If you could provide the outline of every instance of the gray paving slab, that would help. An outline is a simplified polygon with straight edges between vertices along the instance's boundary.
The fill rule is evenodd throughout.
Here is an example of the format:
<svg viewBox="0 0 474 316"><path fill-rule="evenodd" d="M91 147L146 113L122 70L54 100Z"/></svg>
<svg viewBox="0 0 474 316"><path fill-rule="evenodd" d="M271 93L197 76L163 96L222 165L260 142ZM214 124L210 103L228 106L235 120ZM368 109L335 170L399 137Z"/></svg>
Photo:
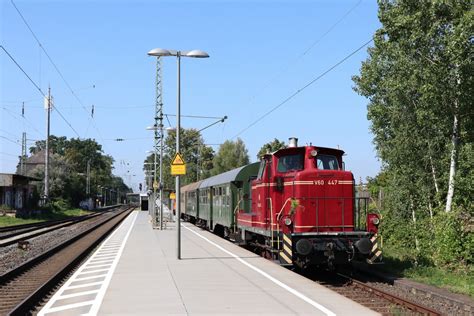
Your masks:
<svg viewBox="0 0 474 316"><path fill-rule="evenodd" d="M370 310L322 286L241 248L208 232L186 223L182 229L182 260L176 259L176 231L170 222L166 230L153 230L147 212L140 212L128 240L99 310L98 315L327 315L331 313L338 315L378 315Z"/></svg>

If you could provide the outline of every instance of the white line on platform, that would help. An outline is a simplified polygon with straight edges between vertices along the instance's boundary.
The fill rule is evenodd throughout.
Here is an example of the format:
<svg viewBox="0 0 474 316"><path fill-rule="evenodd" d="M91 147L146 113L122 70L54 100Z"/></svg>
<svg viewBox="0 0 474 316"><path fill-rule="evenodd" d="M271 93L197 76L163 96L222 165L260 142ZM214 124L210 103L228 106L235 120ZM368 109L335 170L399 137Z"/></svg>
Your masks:
<svg viewBox="0 0 474 316"><path fill-rule="evenodd" d="M108 286L124 248L126 242L134 224L138 214L139 213L135 211L123 221L121 225L103 242L99 248L66 282L53 296L46 304L38 314L39 316L43 316L56 311L64 311L68 309L89 305L92 305L88 313L86 314L96 315L100 306ZM66 305L62 306L54 307L55 302L62 300L64 296L68 297L68 294L64 295L63 294L65 290L84 288L93 285L100 285L100 289L92 291L97 294L94 300L73 304ZM106 264L106 262L110 264L109 274L103 275L80 278L80 274L86 269L94 268L90 265L98 265L99 267ZM95 256L105 247L110 246L110 244L116 245L118 242L111 239L119 239L120 246L115 257L107 259L96 259ZM101 279L100 282L93 281L86 284L72 285L77 282L83 282L87 280L94 280L96 279ZM125 226L129 224L129 228ZM123 229L127 229L126 233Z"/></svg>
<svg viewBox="0 0 474 316"><path fill-rule="evenodd" d="M79 285L71 286L73 285L68 286L66 290L77 289L89 287L97 285L101 285L103 283L101 282L90 282L92 283L88 283Z"/></svg>
<svg viewBox="0 0 474 316"><path fill-rule="evenodd" d="M42 315L46 315L50 313L59 312L69 309L81 307L90 305L94 302L92 301L86 301L84 302L76 303L57 307L53 307L47 310L49 311Z"/></svg>
<svg viewBox="0 0 474 316"><path fill-rule="evenodd" d="M63 294L61 297L61 299L65 299L79 297L85 295L94 294L98 292L100 290L96 289L98 290L92 290L80 292L69 294Z"/></svg>
<svg viewBox="0 0 474 316"><path fill-rule="evenodd" d="M324 313L329 316L335 316L336 314L320 304L309 298L303 294L280 281L258 268L252 265L238 256L219 245L200 234L189 228L183 225L180 225L184 228L188 230L194 234L208 242L227 254L233 257L240 262L268 279L277 285L281 287L314 307L318 309Z"/></svg>
<svg viewBox="0 0 474 316"><path fill-rule="evenodd" d="M105 280L97 295L92 307L88 314L93 315L97 315L98 312L101 305L107 289L109 285L114 272L116 267L123 252L126 243L131 232L138 214L138 212L133 212L134 216L129 228L125 236L122 241L116 257L109 271L110 271Z"/></svg>

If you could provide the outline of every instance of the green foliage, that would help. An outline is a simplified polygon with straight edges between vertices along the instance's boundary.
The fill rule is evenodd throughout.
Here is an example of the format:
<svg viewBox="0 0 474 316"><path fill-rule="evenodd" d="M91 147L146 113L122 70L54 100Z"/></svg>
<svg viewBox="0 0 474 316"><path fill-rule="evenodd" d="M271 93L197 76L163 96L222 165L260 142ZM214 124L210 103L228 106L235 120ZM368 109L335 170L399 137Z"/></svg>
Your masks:
<svg viewBox="0 0 474 316"><path fill-rule="evenodd" d="M444 288L457 293L469 295L474 298L474 269L472 266L467 268L454 270L441 267L436 267L427 265L423 266L414 266L414 260L409 256L407 256L405 251L388 246L384 248L384 265L375 267L374 268L379 269L385 272L389 272L399 277L404 277L413 279L420 282Z"/></svg>
<svg viewBox="0 0 474 316"><path fill-rule="evenodd" d="M249 157L248 152L243 141L239 137L235 142L228 140L223 143L220 147L213 161L214 167L212 170L213 175L219 174L233 169L239 167L249 164Z"/></svg>
<svg viewBox="0 0 474 316"><path fill-rule="evenodd" d="M286 148L286 146L285 142L281 141L277 140L279 139L274 138L274 140L263 145L257 154L257 159L260 160L260 159L264 154L271 153L283 148Z"/></svg>
<svg viewBox="0 0 474 316"><path fill-rule="evenodd" d="M78 206L81 201L87 198L86 193L86 180L87 164L90 163L90 182L91 196L97 196L100 191L99 186L113 188L123 193L130 191L121 178L117 177L112 174L113 165L114 159L110 156L102 154L102 146L92 139L79 139L72 138L68 140L66 137L57 137L53 135L50 138L50 148L51 152L50 159L50 197L54 199L62 199L71 205ZM27 175L42 179L44 176L44 165L38 165L37 167L29 171ZM35 142L37 143L29 149L31 153L36 153L45 148L45 140ZM37 185L37 192L44 192L44 183L40 181Z"/></svg>
<svg viewBox="0 0 474 316"><path fill-rule="evenodd" d="M201 135L196 129L181 129L180 136L180 148L181 154L187 165L187 174L181 177L181 184L185 185L210 176L210 171L213 167L214 150L210 147L205 145ZM170 175L171 169L171 162L176 152L176 131L170 131L166 137L163 155L163 184L165 189L175 189L175 177ZM151 154L145 159L144 172L149 175L148 180L148 188L152 190L152 185L154 169L154 154ZM157 181L159 181L159 155L157 155L157 167L156 171Z"/></svg>
<svg viewBox="0 0 474 316"><path fill-rule="evenodd" d="M464 218L473 219L474 161L473 136L474 118L472 114L473 80L473 53L474 15L469 1L439 1L379 0L379 16L382 26L374 35L374 47L369 49L369 57L362 65L360 75L353 78L358 93L368 98L368 114L376 148L383 165L382 173L374 179L369 179L369 190L373 197L383 191L383 203L379 203L383 216L381 231L385 239L385 244L419 265L458 268L472 266L473 240L472 229L464 229ZM453 201L457 207L447 215L444 211L448 200L448 185L453 170L455 171ZM450 169L451 163L455 163L455 169Z"/></svg>
<svg viewBox="0 0 474 316"><path fill-rule="evenodd" d="M474 235L472 231L474 228L469 226L472 225L473 218L457 209L455 211L448 213L441 213L436 216L434 221L433 256L434 263L438 266L456 267L460 265L468 266L474 264Z"/></svg>
<svg viewBox="0 0 474 316"><path fill-rule="evenodd" d="M9 205L1 204L0 207L0 211L6 211L11 210L11 207L7 206Z"/></svg>
<svg viewBox="0 0 474 316"><path fill-rule="evenodd" d="M72 208L69 203L65 200L61 199L55 199L51 200L49 204L45 206L40 208L41 212L27 217L28 218L23 218L7 216L0 216L0 227L5 226L17 225L24 224L63 219L71 217L80 216L86 215L91 213L91 212L76 208Z"/></svg>
<svg viewBox="0 0 474 316"><path fill-rule="evenodd" d="M10 226L17 225L33 223L39 222L43 221L43 220L35 218L32 219L32 218L27 219L19 218L8 216L0 216L0 227Z"/></svg>

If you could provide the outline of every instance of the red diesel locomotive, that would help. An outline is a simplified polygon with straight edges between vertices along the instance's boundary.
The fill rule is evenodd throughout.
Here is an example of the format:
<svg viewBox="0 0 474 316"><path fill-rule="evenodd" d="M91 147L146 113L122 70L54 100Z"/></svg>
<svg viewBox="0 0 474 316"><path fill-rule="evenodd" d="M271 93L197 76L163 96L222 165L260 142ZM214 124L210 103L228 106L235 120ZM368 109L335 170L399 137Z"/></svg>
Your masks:
<svg viewBox="0 0 474 316"><path fill-rule="evenodd" d="M311 146L297 147L297 138L291 138L289 147L263 156L261 162L238 168L202 181L183 187L181 200L184 218L201 224L211 230L242 244L251 245L261 249L267 258L279 260L281 264L306 268L310 266L325 266L331 268L349 263L353 260L374 262L380 258L381 252L377 245L377 235L380 219L377 214L367 214L366 209L361 211L361 200L355 196L355 185L352 173L343 169L343 150Z"/></svg>

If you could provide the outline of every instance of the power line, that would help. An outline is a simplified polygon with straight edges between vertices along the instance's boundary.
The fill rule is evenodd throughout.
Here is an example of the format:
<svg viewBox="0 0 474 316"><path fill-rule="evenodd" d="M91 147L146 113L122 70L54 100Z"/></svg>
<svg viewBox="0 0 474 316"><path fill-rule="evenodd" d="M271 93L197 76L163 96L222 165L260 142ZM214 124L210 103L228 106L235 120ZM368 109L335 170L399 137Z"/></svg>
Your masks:
<svg viewBox="0 0 474 316"><path fill-rule="evenodd" d="M30 81L43 96L44 97L46 97L45 93L41 90L41 89L31 78L14 58L6 49L3 45L0 45L0 46L3 50L15 64L23 73ZM79 138L80 136L78 133L67 120L57 108L53 104L53 107L58 113L61 117L77 135Z"/></svg>
<svg viewBox="0 0 474 316"><path fill-rule="evenodd" d="M14 137L16 138L20 138L19 136L12 133L6 130L0 128L0 131L5 132L3 133L9 134L9 135Z"/></svg>
<svg viewBox="0 0 474 316"><path fill-rule="evenodd" d="M10 142L20 146L22 145L18 143L18 140L16 141L4 136L0 135L0 138L2 138L8 141L10 141Z"/></svg>
<svg viewBox="0 0 474 316"><path fill-rule="evenodd" d="M223 118L223 117L206 116L189 115L181 115L181 117L189 118L206 119L219 119L219 120ZM175 117L177 115L173 114L165 114L163 115Z"/></svg>
<svg viewBox="0 0 474 316"><path fill-rule="evenodd" d="M349 9L342 17L333 24L318 38L302 53L298 56L284 68L280 71L271 79L256 93L250 98L248 102L250 103L267 88L271 85L270 84L287 71L293 65L300 60L311 50L339 24L355 9L359 6L362 1L363 0L359 0L356 4Z"/></svg>
<svg viewBox="0 0 474 316"><path fill-rule="evenodd" d="M45 54L67 87L73 96L86 112L89 116L89 113L86 108L82 102L78 97L70 85L67 81L62 73L52 59L28 23L18 8L15 4L13 0L10 0L12 4L29 30L35 39L39 46ZM88 117L89 120L92 120L93 125L102 140L102 136L95 123L93 119ZM75 132L80 139L80 136L65 119L63 115L56 109L59 114L68 124Z"/></svg>
<svg viewBox="0 0 474 316"><path fill-rule="evenodd" d="M323 77L328 73L344 62L352 56L358 52L374 40L372 39L369 40L338 62L309 82L301 88L296 91L288 97L258 118L234 136L231 138L233 139L237 137L249 129L257 123L262 120L267 116L289 101L304 90L310 86Z"/></svg>
<svg viewBox="0 0 474 316"><path fill-rule="evenodd" d="M40 131L34 126L32 122L27 119L26 117L20 116L22 118L28 123L30 127L31 127L42 137L44 136L41 131ZM7 112L7 114L8 114L20 122L22 121L12 112L4 107L2 107L3 110Z"/></svg>
<svg viewBox="0 0 474 316"><path fill-rule="evenodd" d="M3 45L0 45L0 49L1 47L3 50L16 65L30 81L43 96L46 97L45 93L41 90L41 89L31 78L13 57L5 48Z"/></svg>

